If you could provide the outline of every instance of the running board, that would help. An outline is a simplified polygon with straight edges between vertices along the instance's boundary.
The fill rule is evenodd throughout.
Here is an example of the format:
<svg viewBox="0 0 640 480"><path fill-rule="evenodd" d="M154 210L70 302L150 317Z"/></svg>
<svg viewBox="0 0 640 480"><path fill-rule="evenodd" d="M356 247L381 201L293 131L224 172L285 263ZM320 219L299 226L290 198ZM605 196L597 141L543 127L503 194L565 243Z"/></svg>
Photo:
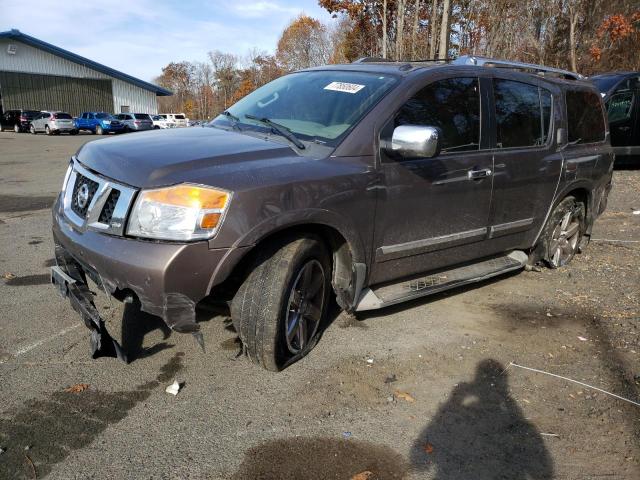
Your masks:
<svg viewBox="0 0 640 480"><path fill-rule="evenodd" d="M523 251L516 250L508 254L481 261L476 263L455 268L430 275L414 278L397 283L364 289L355 310L362 311L378 309L460 286L481 281L508 272L523 268L527 262L529 256Z"/></svg>

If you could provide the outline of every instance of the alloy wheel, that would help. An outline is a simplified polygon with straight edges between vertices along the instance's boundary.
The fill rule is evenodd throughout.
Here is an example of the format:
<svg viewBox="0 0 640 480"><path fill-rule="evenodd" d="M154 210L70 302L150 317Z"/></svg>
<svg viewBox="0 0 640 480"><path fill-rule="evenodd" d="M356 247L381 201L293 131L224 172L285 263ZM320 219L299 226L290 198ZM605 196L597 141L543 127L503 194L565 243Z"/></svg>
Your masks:
<svg viewBox="0 0 640 480"><path fill-rule="evenodd" d="M577 248L580 235L580 220L577 210L574 209L567 212L556 226L553 231L549 249L549 257L550 261L555 268L561 267L569 262L575 253Z"/></svg>
<svg viewBox="0 0 640 480"><path fill-rule="evenodd" d="M289 352L295 355L303 351L315 336L322 319L325 294L325 272L319 260L312 259L301 268L293 284L289 297L285 322L285 333L286 344Z"/></svg>

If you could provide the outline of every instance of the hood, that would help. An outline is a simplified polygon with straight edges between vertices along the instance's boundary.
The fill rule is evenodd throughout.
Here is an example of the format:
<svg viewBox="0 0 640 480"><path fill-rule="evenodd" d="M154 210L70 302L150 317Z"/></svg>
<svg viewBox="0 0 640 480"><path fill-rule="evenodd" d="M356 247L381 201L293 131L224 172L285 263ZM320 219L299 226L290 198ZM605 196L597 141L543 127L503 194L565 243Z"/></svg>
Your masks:
<svg viewBox="0 0 640 480"><path fill-rule="evenodd" d="M170 185L182 182L206 183L213 177L228 179L227 173L238 170L257 169L256 162L272 159L291 162L299 158L290 147L273 141L215 128L183 128L175 129L157 130L120 135L87 143L78 152L77 159L88 168L102 175L135 187L146 188ZM218 186L225 187L218 181Z"/></svg>

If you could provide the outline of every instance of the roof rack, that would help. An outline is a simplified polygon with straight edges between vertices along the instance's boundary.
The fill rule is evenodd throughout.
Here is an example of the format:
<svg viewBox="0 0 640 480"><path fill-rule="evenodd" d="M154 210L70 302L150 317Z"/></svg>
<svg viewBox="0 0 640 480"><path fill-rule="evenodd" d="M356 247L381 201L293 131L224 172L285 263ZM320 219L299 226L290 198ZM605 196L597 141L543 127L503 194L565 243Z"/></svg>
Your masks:
<svg viewBox="0 0 640 480"><path fill-rule="evenodd" d="M582 75L575 72L540 65L521 62L503 60L479 56L469 55L463 55L452 61L451 64L456 65L471 65L492 67L501 68L509 68L542 75L548 74L558 76L565 79L576 80L582 80L586 78Z"/></svg>
<svg viewBox="0 0 640 480"><path fill-rule="evenodd" d="M380 57L362 57L353 61L352 63L369 63L388 62L392 62L392 60L387 59Z"/></svg>

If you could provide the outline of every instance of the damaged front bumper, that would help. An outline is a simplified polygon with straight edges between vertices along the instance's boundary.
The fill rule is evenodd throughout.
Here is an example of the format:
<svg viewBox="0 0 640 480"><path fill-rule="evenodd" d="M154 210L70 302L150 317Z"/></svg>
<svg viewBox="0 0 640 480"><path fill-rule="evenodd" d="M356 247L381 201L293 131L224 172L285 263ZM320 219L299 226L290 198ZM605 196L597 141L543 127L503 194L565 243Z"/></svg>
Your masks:
<svg viewBox="0 0 640 480"><path fill-rule="evenodd" d="M210 249L208 242L178 243L150 241L105 234L87 229L82 232L65 219L59 198L53 208L53 234L57 267L52 268L52 280L63 291L91 329L100 333L105 331L93 304L91 293L86 283L86 276L95 282L100 289L120 300L135 296L139 302L141 310L160 317L174 331L181 333L193 333L201 343L195 312L197 303L209 294L213 286L223 281L235 264L245 252L246 248L232 248ZM72 284L63 274L72 279ZM66 282L66 286L59 285Z"/></svg>

